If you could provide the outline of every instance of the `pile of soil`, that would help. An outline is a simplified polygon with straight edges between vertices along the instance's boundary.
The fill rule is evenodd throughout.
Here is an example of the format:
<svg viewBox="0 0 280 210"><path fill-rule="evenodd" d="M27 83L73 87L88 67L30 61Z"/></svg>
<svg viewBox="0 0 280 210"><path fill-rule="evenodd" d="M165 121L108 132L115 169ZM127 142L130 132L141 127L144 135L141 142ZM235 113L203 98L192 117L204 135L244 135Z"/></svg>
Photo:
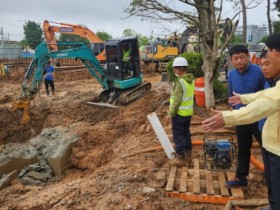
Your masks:
<svg viewBox="0 0 280 210"><path fill-rule="evenodd" d="M144 77L152 83L152 89L148 94L127 106L122 106L117 109L112 109L90 106L86 102L92 100L100 86L95 79L89 77L85 69L75 72L70 72L66 78L65 73L57 73L56 90L57 95L51 96L46 96L43 87L40 95L35 99L31 109L31 121L27 124L21 124L22 113L12 112L10 104L20 92L20 83L6 80L0 83L3 90L0 94L0 144L14 143L23 144L41 133L42 129L60 126L69 130L80 139L74 148L71 158L71 166L64 175L39 186L26 186L17 180L13 181L11 185L1 191L0 196L1 210L17 210L28 209L32 210L67 209L123 209L128 210L139 209L223 209L224 205L217 205L193 203L165 196L165 188L170 170L170 162L163 151L149 152L127 157L131 153L143 149L158 146L159 142L147 119L147 115L155 111L162 123L169 107L165 105L169 97L171 88L169 83L160 82L161 76L156 74ZM262 173L254 168L250 174L250 184L244 195L246 199L266 197L266 189ZM199 123L210 114L201 108L196 110L193 121L198 123L191 126L191 132L201 134L194 137L202 139L202 131ZM164 124L165 131L171 137L171 127ZM202 150L199 146L195 148L197 156L201 155ZM9 90L8 95L5 90Z"/></svg>

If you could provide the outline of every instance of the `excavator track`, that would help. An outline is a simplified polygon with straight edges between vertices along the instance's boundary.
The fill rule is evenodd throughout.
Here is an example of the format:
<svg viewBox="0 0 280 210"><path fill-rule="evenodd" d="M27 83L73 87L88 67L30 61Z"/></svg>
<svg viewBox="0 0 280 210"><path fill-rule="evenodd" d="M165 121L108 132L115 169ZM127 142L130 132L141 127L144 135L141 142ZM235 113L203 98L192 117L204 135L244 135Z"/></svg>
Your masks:
<svg viewBox="0 0 280 210"><path fill-rule="evenodd" d="M142 96L148 92L151 88L151 83L147 82L145 82L140 85L130 90L124 92L120 94L120 95L117 101L117 104L124 105L126 105L131 102Z"/></svg>

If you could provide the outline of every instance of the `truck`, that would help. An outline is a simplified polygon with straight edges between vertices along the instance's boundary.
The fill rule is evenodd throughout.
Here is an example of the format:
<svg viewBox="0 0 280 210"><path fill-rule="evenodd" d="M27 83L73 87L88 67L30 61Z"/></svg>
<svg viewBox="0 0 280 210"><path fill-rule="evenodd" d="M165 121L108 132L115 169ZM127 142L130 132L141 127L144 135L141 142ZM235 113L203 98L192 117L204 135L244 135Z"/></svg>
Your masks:
<svg viewBox="0 0 280 210"><path fill-rule="evenodd" d="M24 80L22 84L21 94L12 106L14 110L23 109L23 122L27 122L30 120L29 113L30 101L34 100L40 89L44 75L45 66L49 59L64 58L72 58L81 60L84 65L92 76L99 82L102 87L102 91L95 101L87 103L93 105L116 108L120 105L125 105L141 97L151 89L151 84L148 82L143 82L143 79L140 67L140 63L138 45L138 41L136 37L123 37L123 38L107 40L105 43L106 58L106 64L104 68L97 59L91 49L86 46L85 43L61 43L57 42L57 45L69 45L74 46L70 49L64 50L50 51L47 46L47 42L43 42L37 46L34 57L29 66L26 72ZM130 48L130 54L129 65L125 64L122 58L123 56L123 49L128 47Z"/></svg>

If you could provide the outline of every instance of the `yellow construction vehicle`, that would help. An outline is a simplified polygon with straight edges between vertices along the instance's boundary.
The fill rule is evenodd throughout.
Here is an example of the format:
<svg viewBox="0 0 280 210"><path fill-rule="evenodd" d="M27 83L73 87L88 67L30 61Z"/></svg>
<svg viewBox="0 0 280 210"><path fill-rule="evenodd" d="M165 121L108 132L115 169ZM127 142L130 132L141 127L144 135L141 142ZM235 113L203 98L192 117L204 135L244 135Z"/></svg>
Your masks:
<svg viewBox="0 0 280 210"><path fill-rule="evenodd" d="M143 73L147 73L160 72L160 73L167 70L166 69L167 62L176 57L180 54L186 52L187 46L189 42L188 38L189 40L190 35L197 32L197 27L188 27L188 28L184 30L182 34L178 35L176 33L168 38L156 38L156 40L152 41L147 45L140 48L141 67L143 72Z"/></svg>
<svg viewBox="0 0 280 210"><path fill-rule="evenodd" d="M158 38L154 41L152 41L147 45L140 48L141 67L143 72L146 73L161 72L165 70L166 65L169 60L178 56L179 52L176 40L169 39L165 38L164 39Z"/></svg>

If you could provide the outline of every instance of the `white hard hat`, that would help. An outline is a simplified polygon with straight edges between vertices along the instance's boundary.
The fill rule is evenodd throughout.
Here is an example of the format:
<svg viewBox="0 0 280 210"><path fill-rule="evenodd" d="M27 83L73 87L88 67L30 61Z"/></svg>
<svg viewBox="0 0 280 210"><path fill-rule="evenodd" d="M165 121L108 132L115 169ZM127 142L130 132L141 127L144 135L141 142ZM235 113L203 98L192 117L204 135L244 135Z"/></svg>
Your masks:
<svg viewBox="0 0 280 210"><path fill-rule="evenodd" d="M174 59L172 67L182 67L186 66L187 68L188 64L187 60L183 57L178 57Z"/></svg>

